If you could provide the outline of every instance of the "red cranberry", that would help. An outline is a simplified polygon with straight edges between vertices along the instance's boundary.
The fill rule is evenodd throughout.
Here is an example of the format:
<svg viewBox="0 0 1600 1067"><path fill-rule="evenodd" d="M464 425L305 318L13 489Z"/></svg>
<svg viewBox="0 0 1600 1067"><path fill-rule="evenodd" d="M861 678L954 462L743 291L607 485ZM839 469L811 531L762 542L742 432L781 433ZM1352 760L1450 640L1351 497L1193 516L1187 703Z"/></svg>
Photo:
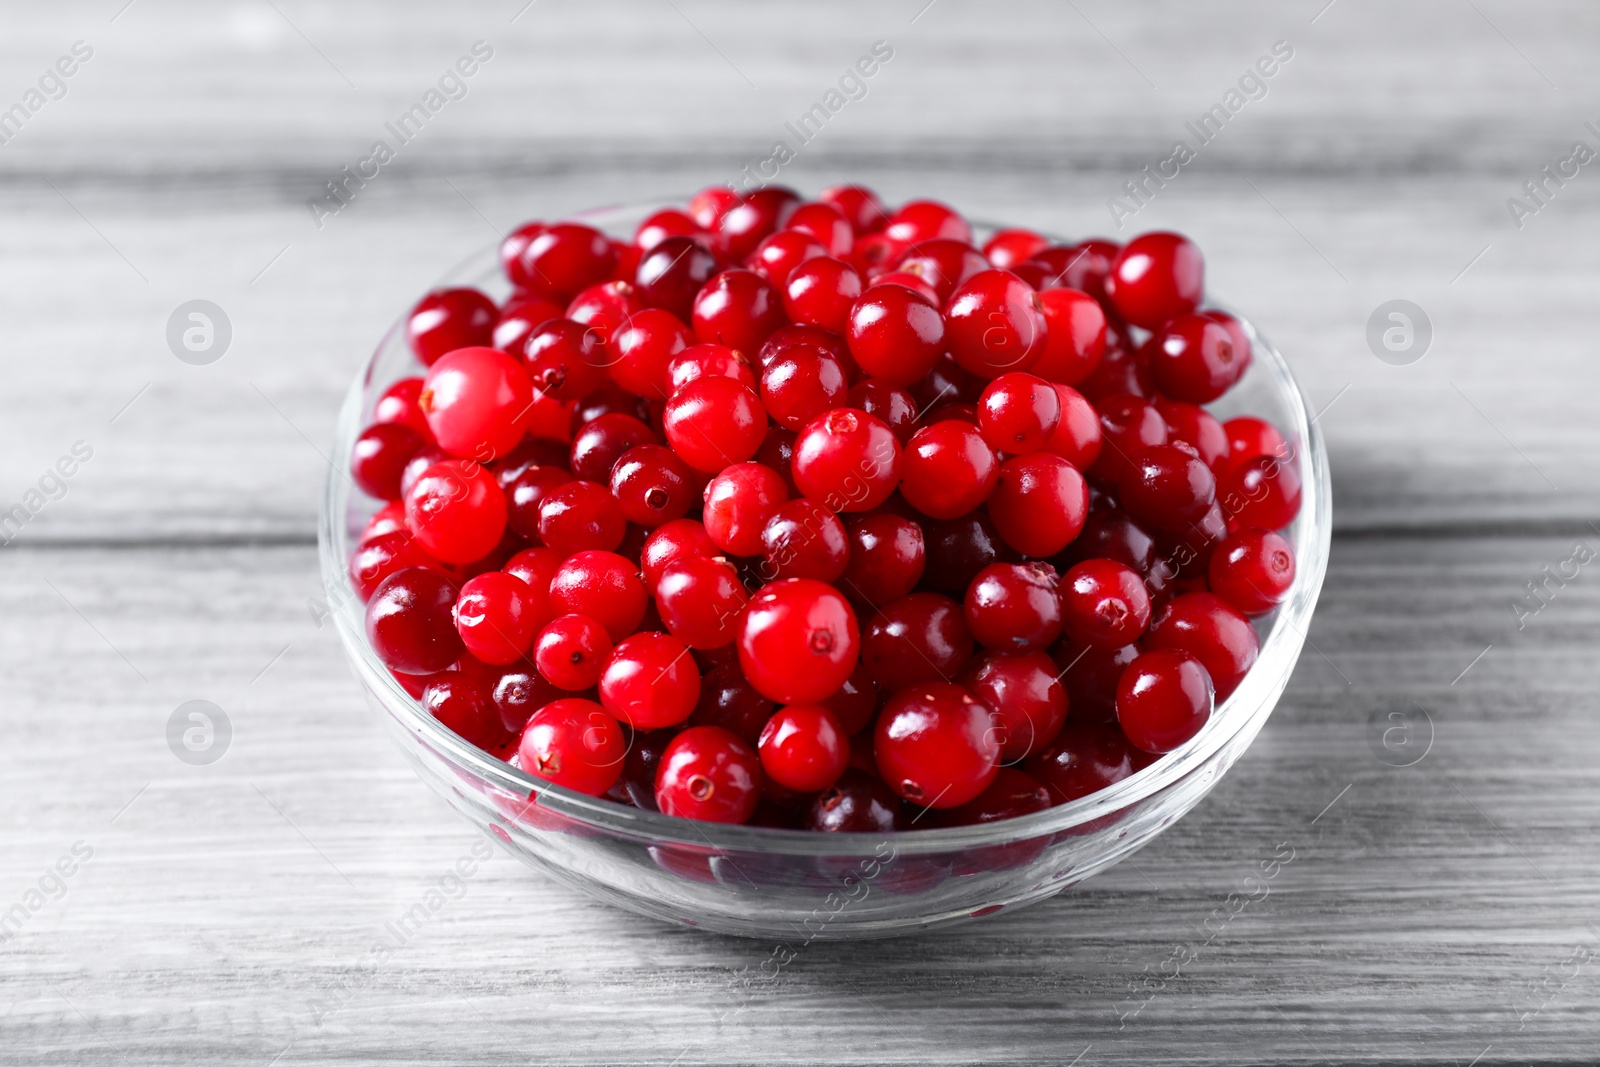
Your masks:
<svg viewBox="0 0 1600 1067"><path fill-rule="evenodd" d="M1132 470L1132 458L1149 448L1168 443L1167 427L1153 404L1137 396L1122 394L1109 397L1097 404L1104 447L1090 473L1115 486Z"/></svg>
<svg viewBox="0 0 1600 1067"><path fill-rule="evenodd" d="M1177 649L1191 654L1205 667L1219 699L1224 699L1233 692L1255 661L1259 651L1259 639L1246 617L1217 595L1207 592L1192 592L1178 596L1155 614L1145 645L1150 649Z"/></svg>
<svg viewBox="0 0 1600 1067"><path fill-rule="evenodd" d="M1085 291L1099 301L1106 301L1105 280L1121 247L1114 242L1101 238L1091 238L1073 246L1053 246L1035 254L1033 262L1042 266L1049 272L1047 283L1049 287L1064 287Z"/></svg>
<svg viewBox="0 0 1600 1067"><path fill-rule="evenodd" d="M962 678L962 684L985 704L994 715L1004 762L1015 762L1050 743L1060 731L1068 713L1067 692L1058 678L1054 661L1041 651L1016 654L986 652L972 664Z"/></svg>
<svg viewBox="0 0 1600 1067"><path fill-rule="evenodd" d="M427 566L439 569L439 565L426 554L406 530L387 532L364 540L352 554L348 563L347 572L361 600L366 602L380 583L391 574L406 567Z"/></svg>
<svg viewBox="0 0 1600 1067"><path fill-rule="evenodd" d="M842 335L848 330L851 310L863 292L862 278L854 268L842 260L830 257L815 257L802 262L788 274L783 287L785 312L795 322L821 327Z"/></svg>
<svg viewBox="0 0 1600 1067"><path fill-rule="evenodd" d="M760 798L761 775L759 758L742 740L727 731L714 726L693 726L677 735L667 746L662 755L656 779L656 800L659 810L665 814L711 822L742 823L748 820Z"/></svg>
<svg viewBox="0 0 1600 1067"><path fill-rule="evenodd" d="M1090 295L1074 288L1051 288L1038 293L1038 301L1045 321L1046 333L1043 351L1029 370L1052 382L1074 385L1088 378L1100 364L1106 348L1107 321L1100 304Z"/></svg>
<svg viewBox="0 0 1600 1067"><path fill-rule="evenodd" d="M733 378L709 376L695 379L677 391L667 403L662 425L668 442L681 458L693 468L706 473L720 472L727 466L748 460L760 448L766 433L766 414L757 395L748 387Z"/></svg>
<svg viewBox="0 0 1600 1067"><path fill-rule="evenodd" d="M1046 443L1045 450L1060 456L1081 471L1088 471L1099 458L1104 444L1099 414L1083 395L1069 386L1052 384L1060 405L1061 414L1055 429Z"/></svg>
<svg viewBox="0 0 1600 1067"><path fill-rule="evenodd" d="M741 614L749 597L733 565L721 558L688 555L666 565L655 587L656 604L663 623L672 634L693 649L713 649L728 645L736 638Z"/></svg>
<svg viewBox="0 0 1600 1067"><path fill-rule="evenodd" d="M545 705L530 718L519 741L518 762L522 769L535 776L586 795L599 796L611 789L621 777L629 744L619 724L598 705L588 700L567 697Z"/></svg>
<svg viewBox="0 0 1600 1067"><path fill-rule="evenodd" d="M784 289L793 270L809 259L829 256L827 247L806 232L795 230L783 230L769 235L761 241L745 263L747 267L764 278L780 291Z"/></svg>
<svg viewBox="0 0 1600 1067"><path fill-rule="evenodd" d="M1118 495L1123 508L1138 521L1158 530L1181 531L1204 516L1217 498L1216 483L1209 467L1197 456L1182 446L1167 444L1150 447L1132 456L1130 466L1118 481Z"/></svg>
<svg viewBox="0 0 1600 1067"><path fill-rule="evenodd" d="M700 240L687 236L667 236L642 256L635 275L635 285L640 298L649 306L667 311L681 321L689 321L693 311L695 296L716 273L718 268L717 260Z"/></svg>
<svg viewBox="0 0 1600 1067"><path fill-rule="evenodd" d="M539 675L524 661L524 665L506 669L495 678L491 690L491 699L499 714L502 726L512 735L519 735L534 712L549 703L566 695Z"/></svg>
<svg viewBox="0 0 1600 1067"><path fill-rule="evenodd" d="M544 547L535 547L521 550L508 559L502 569L507 573L522 580L534 595L536 605L543 603L543 608L535 614L542 615L537 625L541 626L555 616L548 604L550 584L566 557L559 551Z"/></svg>
<svg viewBox="0 0 1600 1067"><path fill-rule="evenodd" d="M1229 535L1211 555L1208 570L1210 589L1237 610L1248 615L1266 613L1281 603L1292 586L1296 570L1293 552L1288 542L1276 533L1256 528L1248 528Z"/></svg>
<svg viewBox="0 0 1600 1067"><path fill-rule="evenodd" d="M946 328L937 306L920 293L902 286L882 285L869 288L856 300L850 312L846 335L852 357L865 374L899 385L914 383L934 367L946 345Z"/></svg>
<svg viewBox="0 0 1600 1067"><path fill-rule="evenodd" d="M999 765L1000 747L990 710L962 687L941 682L915 686L901 691L890 700L879 717L874 740L875 760L885 781L901 797L924 808L948 809L964 804L981 794L995 778Z"/></svg>
<svg viewBox="0 0 1600 1067"><path fill-rule="evenodd" d="M669 634L645 632L636 634L618 643L606 663L599 681L599 694L606 710L636 729L651 730L681 723L689 717L700 697L700 675L686 644Z"/></svg>
<svg viewBox="0 0 1600 1067"><path fill-rule="evenodd" d="M886 833L902 828L899 812L901 808L899 797L875 775L855 768L845 770L832 786L814 799L805 812L803 823L805 829L821 832L871 833Z"/></svg>
<svg viewBox="0 0 1600 1067"><path fill-rule="evenodd" d="M972 229L962 216L948 206L933 200L914 200L903 205L887 219L884 230L886 236L894 240L911 243L939 238L948 238L971 244Z"/></svg>
<svg viewBox="0 0 1600 1067"><path fill-rule="evenodd" d="M1047 563L1018 564L996 563L979 572L966 592L964 614L968 629L976 640L987 648L1019 653L1042 650L1054 642L1061 632L1062 622L1061 603L1057 593L1057 574Z"/></svg>
<svg viewBox="0 0 1600 1067"><path fill-rule="evenodd" d="M800 202L799 196L791 190L780 186L766 186L748 193L726 209L716 224L718 239L729 259L741 261L751 254L762 240L784 225Z"/></svg>
<svg viewBox="0 0 1600 1067"><path fill-rule="evenodd" d="M647 252L668 237L693 237L703 235L705 231L690 214L674 208L667 208L654 213L641 222L634 232L633 245L643 252Z"/></svg>
<svg viewBox="0 0 1600 1067"><path fill-rule="evenodd" d="M768 720L759 737L758 750L765 778L788 789L803 793L817 792L832 785L846 769L849 758L848 736L832 712L825 707L817 705L791 705L781 709Z"/></svg>
<svg viewBox="0 0 1600 1067"><path fill-rule="evenodd" d="M566 310L566 318L596 332L603 344L610 342L618 329L633 315L646 309L630 281L607 281L587 288L573 297Z"/></svg>
<svg viewBox="0 0 1600 1067"><path fill-rule="evenodd" d="M1053 742L1030 757L1024 764L1024 771L1046 786L1053 804L1060 805L1092 794L1128 778L1134 770L1128 742L1114 725L1073 720L1069 720Z"/></svg>
<svg viewBox="0 0 1600 1067"><path fill-rule="evenodd" d="M1169 443L1183 443L1193 448L1205 465L1215 471L1228 454L1227 434L1220 422L1202 408L1192 404L1157 397L1155 401L1157 409L1168 428Z"/></svg>
<svg viewBox="0 0 1600 1067"><path fill-rule="evenodd" d="M641 567L645 583L651 591L655 590L667 566L680 559L701 556L709 557L718 555L721 551L706 534L703 526L698 520L678 519L662 525L648 536L641 550Z"/></svg>
<svg viewBox="0 0 1600 1067"><path fill-rule="evenodd" d="M670 395L697 378L712 376L732 378L754 390L758 387L757 379L748 359L739 351L720 344L695 344L674 356L667 366L667 384Z"/></svg>
<svg viewBox="0 0 1600 1067"><path fill-rule="evenodd" d="M888 426L880 420L856 409L840 408L825 413L804 426L795 442L791 472L802 493L836 512L868 511L883 503L894 490L901 473L902 459L899 443Z"/></svg>
<svg viewBox="0 0 1600 1067"><path fill-rule="evenodd" d="M612 335L608 347L612 360L609 370L612 380L630 393L654 399L668 396L667 373L671 360L695 340L686 326L669 312L649 307L633 314L622 323Z"/></svg>
<svg viewBox="0 0 1600 1067"><path fill-rule="evenodd" d="M978 426L985 441L997 452L1020 454L1042 450L1050 442L1061 417L1061 397L1051 383L1030 373L1012 372L993 379L985 389L978 402Z"/></svg>
<svg viewBox="0 0 1600 1067"><path fill-rule="evenodd" d="M954 595L962 595L975 576L987 566L1003 559L1015 559L1015 554L1001 540L991 520L981 512L972 512L954 519L925 523L926 566L924 576L925 582L936 590Z"/></svg>
<svg viewBox="0 0 1600 1067"><path fill-rule="evenodd" d="M517 358L524 355L528 339L546 322L563 319L566 311L561 305L542 298L514 298L501 309L492 337L492 346Z"/></svg>
<svg viewBox="0 0 1600 1067"><path fill-rule="evenodd" d="M430 366L447 352L466 347L487 346L492 343L494 326L498 318L498 309L488 296L473 288L439 289L428 294L414 306L407 319L406 334L411 350L425 366Z"/></svg>
<svg viewBox="0 0 1600 1067"><path fill-rule="evenodd" d="M379 422L368 426L360 435L353 446L351 460L351 475L357 486L369 495L386 500L397 500L400 496L400 479L406 464L425 444L423 437L409 426L399 422Z"/></svg>
<svg viewBox="0 0 1600 1067"><path fill-rule="evenodd" d="M1105 558L1119 563L1142 575L1148 575L1156 559L1156 543L1147 531L1119 509L1092 511L1081 534L1058 558L1061 566L1068 567L1089 560Z"/></svg>
<svg viewBox="0 0 1600 1067"><path fill-rule="evenodd" d="M575 480L555 487L545 494L539 505L539 536L545 545L569 553L595 549L609 551L620 546L625 532L626 520L616 500L607 489L592 482Z"/></svg>
<svg viewBox="0 0 1600 1067"><path fill-rule="evenodd" d="M601 622L614 642L634 632L644 617L647 595L634 565L622 556L607 551L587 550L578 552L565 559L550 581L551 606L554 614L585 614Z"/></svg>
<svg viewBox="0 0 1600 1067"><path fill-rule="evenodd" d="M499 249L499 257L503 269L509 281L519 290L535 289L537 281L528 278L522 273L521 256L533 239L548 228L548 224L540 221L530 221L520 226L503 239Z"/></svg>
<svg viewBox="0 0 1600 1067"><path fill-rule="evenodd" d="M1139 574L1123 564L1109 559L1091 559L1077 564L1068 571L1061 583L1061 606L1065 633L1074 641L1106 649L1117 648L1131 644L1143 635L1152 617L1150 597Z"/></svg>
<svg viewBox="0 0 1600 1067"><path fill-rule="evenodd" d="M762 730L777 709L776 703L760 694L743 675L736 662L712 669L702 677L701 696L688 721L693 726L706 725L719 727L734 734L755 749Z"/></svg>
<svg viewBox="0 0 1600 1067"><path fill-rule="evenodd" d="M644 444L628 449L612 468L610 479L611 492L627 520L650 529L686 515L695 503L696 491L692 472L674 452L660 445Z"/></svg>
<svg viewBox="0 0 1600 1067"><path fill-rule="evenodd" d="M398 423L406 425L421 435L425 442L434 444L432 433L417 401L423 387L423 379L419 377L408 377L396 381L381 395L375 405L372 417L372 423Z"/></svg>
<svg viewBox="0 0 1600 1067"><path fill-rule="evenodd" d="M544 395L563 401L582 399L595 391L605 380L604 365L609 358L599 331L565 318L555 318L542 323L530 333L522 351L532 384Z"/></svg>
<svg viewBox="0 0 1600 1067"><path fill-rule="evenodd" d="M974 275L991 269L991 265L979 251L966 242L945 238L937 238L912 245L899 259L895 269L922 279L933 290L936 301L942 306L949 300L956 289Z"/></svg>
<svg viewBox="0 0 1600 1067"><path fill-rule="evenodd" d="M850 595L872 605L880 605L904 596L913 590L923 575L926 557L923 530L916 522L888 511L875 511L850 518L846 527L848 539L848 561L838 584Z"/></svg>
<svg viewBox="0 0 1600 1067"><path fill-rule="evenodd" d="M1216 498L1228 520L1234 527L1256 527L1276 531L1288 526L1298 513L1301 505L1301 478L1292 460L1263 455L1227 467L1218 482Z"/></svg>
<svg viewBox="0 0 1600 1067"><path fill-rule="evenodd" d="M997 481L988 502L989 515L1002 539L1025 556L1042 558L1057 554L1080 533L1088 514L1088 489L1082 475L1064 459L1051 453L1040 452L1011 458L1000 466Z"/></svg>
<svg viewBox="0 0 1600 1067"><path fill-rule="evenodd" d="M607 483L613 468L622 455L636 446L659 444L659 439L647 424L629 414L607 413L583 425L574 436L570 449L569 467L578 479L599 483Z"/></svg>
<svg viewBox="0 0 1600 1067"><path fill-rule="evenodd" d="M582 290L607 280L616 262L617 251L603 233L585 225L574 223L556 223L535 234L517 258L516 272L512 274L513 283L564 299L570 299Z"/></svg>
<svg viewBox="0 0 1600 1067"><path fill-rule="evenodd" d="M943 306L939 296L933 285L920 275L902 270L893 270L877 274L866 284L866 288L874 288L885 285L898 285L909 289L922 296L935 307Z"/></svg>
<svg viewBox="0 0 1600 1067"><path fill-rule="evenodd" d="M834 714L846 735L856 735L871 722L877 710L879 693L868 670L858 662L845 684L822 704Z"/></svg>
<svg viewBox="0 0 1600 1067"><path fill-rule="evenodd" d="M1175 400L1198 404L1208 403L1218 398L1239 380L1248 365L1248 353L1235 347L1233 335L1224 324L1203 314L1180 314L1163 325L1148 341L1151 374L1158 389Z"/></svg>
<svg viewBox="0 0 1600 1067"><path fill-rule="evenodd" d="M748 352L756 351L770 334L784 324L785 319L780 296L770 283L751 271L736 269L722 272L710 280L695 297L692 314L694 333L700 342L715 342Z"/></svg>
<svg viewBox="0 0 1600 1067"><path fill-rule="evenodd" d="M487 689L482 681L460 671L450 670L431 675L418 700L435 718L462 738L485 750L496 747L505 740L505 730Z"/></svg>
<svg viewBox="0 0 1600 1067"><path fill-rule="evenodd" d="M439 357L429 369L417 401L439 446L454 455L486 463L507 452L521 440L526 429L526 412L533 399L532 383L520 362L500 350L486 347L458 348Z"/></svg>
<svg viewBox="0 0 1600 1067"><path fill-rule="evenodd" d="M960 604L937 593L914 593L884 604L870 619L862 638L861 659L877 685L888 692L934 681L948 681L955 678L973 655L973 639L967 628Z"/></svg>
<svg viewBox="0 0 1600 1067"><path fill-rule="evenodd" d="M788 218L785 224L786 229L801 232L811 236L827 248L828 255L836 257L848 254L854 243L855 229L840 206L821 200L799 205Z"/></svg>
<svg viewBox="0 0 1600 1067"><path fill-rule="evenodd" d="M1019 228L997 230L982 247L983 254L991 265L997 268L1006 269L1029 259L1049 245L1048 239L1033 231Z"/></svg>
<svg viewBox="0 0 1600 1067"><path fill-rule="evenodd" d="M901 494L915 509L933 518L950 519L969 512L984 502L995 488L1000 467L993 449L985 442L976 425L948 419L923 428L912 437L902 460Z"/></svg>
<svg viewBox="0 0 1600 1067"><path fill-rule="evenodd" d="M486 664L507 665L519 660L529 648L537 628L537 615L544 598L535 594L521 579L499 571L490 571L472 578L463 585L455 609L455 623L468 652Z"/></svg>
<svg viewBox="0 0 1600 1067"><path fill-rule="evenodd" d="M844 368L831 354L808 344L796 344L787 348L763 368L761 379L761 400L766 411L778 423L789 429L798 431L814 418L842 404L848 390Z"/></svg>
<svg viewBox="0 0 1600 1067"><path fill-rule="evenodd" d="M757 374L792 345L804 343L825 350L848 369L854 365L843 338L828 330L815 326L800 324L791 324L779 328L768 337L757 351L755 363Z"/></svg>
<svg viewBox="0 0 1600 1067"><path fill-rule="evenodd" d="M1214 705L1213 683L1199 660L1188 653L1175 649L1160 649L1142 654L1126 668L1118 685L1116 707L1119 724L1131 744L1142 751L1159 754L1172 751L1196 735L1209 719Z"/></svg>
<svg viewBox="0 0 1600 1067"><path fill-rule="evenodd" d="M586 615L570 614L553 619L543 628L534 644L534 661L541 675L553 685L563 690L578 692L592 688L598 683L604 665L613 648L612 639L600 622Z"/></svg>
<svg viewBox="0 0 1600 1067"><path fill-rule="evenodd" d="M810 579L785 579L770 584L752 597L741 620L738 640L740 665L753 685L766 696L782 703L813 703L830 697L850 677L862 642L856 619L846 600L834 588Z"/></svg>
<svg viewBox="0 0 1600 1067"><path fill-rule="evenodd" d="M706 231L713 231L726 211L739 202L741 198L739 193L730 185L705 187L691 197L688 206L688 213L698 227Z"/></svg>
<svg viewBox="0 0 1600 1067"><path fill-rule="evenodd" d="M855 234L862 235L873 233L881 229L888 222L888 216L880 200L872 190L860 185L851 183L827 187L819 193L818 199L836 206L850 223Z"/></svg>
<svg viewBox="0 0 1600 1067"><path fill-rule="evenodd" d="M430 674L446 669L460 657L464 647L454 623L453 612L458 589L447 577L435 569L423 567L407 567L394 572L378 585L366 608L366 629L368 640L381 661L391 670L406 674Z"/></svg>
<svg viewBox="0 0 1600 1067"><path fill-rule="evenodd" d="M445 460L429 466L407 490L405 501L407 527L425 550L435 558L448 563L471 563L484 556L499 544L506 525L506 499L494 477L487 469L469 460Z"/></svg>
<svg viewBox="0 0 1600 1067"><path fill-rule="evenodd" d="M1240 416L1229 420L1223 424L1228 443L1228 451L1224 466L1237 465L1260 456L1286 458L1291 454L1286 442L1276 427L1265 420L1248 416Z"/></svg>
<svg viewBox="0 0 1600 1067"><path fill-rule="evenodd" d="M1077 388L1097 404L1120 393L1149 398L1156 394L1148 363L1149 349L1142 346L1135 349L1112 343L1108 340L1107 348L1100 362L1093 372L1077 384Z"/></svg>
<svg viewBox="0 0 1600 1067"><path fill-rule="evenodd" d="M951 355L964 369L980 378L991 379L1007 371L1027 370L1045 348L1046 325L1037 292L1009 271L986 270L968 279L955 290L945 310L947 341Z"/></svg>
<svg viewBox="0 0 1600 1067"><path fill-rule="evenodd" d="M767 522L786 497L787 489L778 473L758 463L737 463L725 468L707 483L704 494L703 522L708 536L725 551L737 556L757 556L763 551L762 532Z"/></svg>
<svg viewBox="0 0 1600 1067"><path fill-rule="evenodd" d="M1122 317L1132 324L1152 330L1178 315L1195 310L1203 297L1204 279L1204 261L1198 247L1181 235L1160 231L1141 234L1123 247L1112 262L1104 283L1106 294Z"/></svg>
<svg viewBox="0 0 1600 1067"><path fill-rule="evenodd" d="M884 422L902 445L908 442L916 428L917 410L916 402L904 388L879 379L867 378L853 386L847 396L845 406L862 410Z"/></svg>
<svg viewBox="0 0 1600 1067"><path fill-rule="evenodd" d="M783 503L772 514L762 531L764 554L770 578L809 578L832 583L845 571L850 552L845 526L835 514L811 500L800 498Z"/></svg>
<svg viewBox="0 0 1600 1067"><path fill-rule="evenodd" d="M547 466L533 466L522 472L504 489L507 505L507 523L510 529L518 535L535 541L539 539L539 509L545 497L552 490L573 480L570 474L562 468Z"/></svg>

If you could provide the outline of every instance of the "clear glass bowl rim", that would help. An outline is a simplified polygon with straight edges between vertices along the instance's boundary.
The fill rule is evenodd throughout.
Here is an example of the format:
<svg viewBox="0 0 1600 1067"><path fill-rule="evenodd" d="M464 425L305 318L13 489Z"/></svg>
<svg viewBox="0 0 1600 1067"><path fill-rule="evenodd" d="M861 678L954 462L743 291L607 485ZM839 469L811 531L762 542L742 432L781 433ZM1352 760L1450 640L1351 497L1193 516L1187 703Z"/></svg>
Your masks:
<svg viewBox="0 0 1600 1067"><path fill-rule="evenodd" d="M868 857L887 839L899 854L931 854L1007 843L1068 831L1145 800L1199 770L1240 731L1257 728L1269 716L1300 653L1325 576L1331 540L1332 500L1325 442L1310 405L1282 354L1247 318L1235 312L1251 333L1256 363L1251 372L1269 374L1270 388L1288 401L1287 440L1305 443L1296 455L1302 480L1302 511L1292 531L1297 565L1296 579L1273 620L1256 663L1236 691L1217 707L1204 729L1183 746L1113 786L1074 801L1033 814L983 825L873 833L820 833L801 830L707 823L671 817L574 792L526 774L462 739L439 722L392 677L366 641L360 602L346 572L351 539L345 520L353 487L342 465L360 431L367 396L377 365L404 325L404 314L391 326L348 389L337 420L318 529L319 557L324 588L338 606L332 615L346 653L362 682L419 739L486 783L511 795L532 795L540 806L600 831L645 842L678 844L693 849L805 856ZM603 229L685 201L679 198L598 208L568 216ZM480 284L485 268L498 269L497 245L476 252L443 276L438 284ZM1263 676L1263 666L1278 666L1282 679ZM979 229L999 229L992 224L974 223Z"/></svg>

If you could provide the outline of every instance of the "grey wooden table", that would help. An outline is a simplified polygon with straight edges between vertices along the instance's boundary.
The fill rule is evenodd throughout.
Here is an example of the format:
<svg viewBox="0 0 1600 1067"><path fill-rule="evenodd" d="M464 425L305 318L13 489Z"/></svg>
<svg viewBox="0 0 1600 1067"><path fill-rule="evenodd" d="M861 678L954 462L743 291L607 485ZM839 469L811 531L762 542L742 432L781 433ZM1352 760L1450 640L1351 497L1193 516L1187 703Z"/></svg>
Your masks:
<svg viewBox="0 0 1600 1067"><path fill-rule="evenodd" d="M0 549L0 920L0 1063L423 1062L1593 1063L1600 1058L1599 590L1592 566L1564 562L1600 549L1600 414L1593 346L1600 275L1600 163L1579 167L1531 201L1522 187L1600 140L1599 11L1580 0L1523 7L1499 0L1382 5L1364 0L1148 5L938 2L761 6L694 0L595 5L517 0L462 4L96 0L0 13L0 108L22 103L0 146L0 511L23 503L30 521ZM1135 859L1051 902L932 937L807 948L777 981L748 990L735 976L771 947L666 927L593 904L496 856L382 968L368 950L477 840L403 765L364 708L331 629L315 625L314 517L334 412L345 385L384 328L441 271L521 219L688 191L752 167L876 40L894 54L780 175L805 190L851 176L895 199L931 193L987 217L1077 234L1180 226L1208 250L1212 288L1249 313L1288 355L1319 409L1333 456L1337 527L1325 594L1291 688L1258 742L1206 802ZM480 40L493 53L348 207L316 224L312 200ZM1187 165L1117 230L1107 204L1282 40L1294 51ZM1295 861L1176 977L1163 966L1261 858L1287 843ZM224 308L232 338L221 360L189 366L168 349L168 316L193 298ZM194 698L223 707L232 727L225 757L192 767L168 749L168 718ZM1395 298L1424 308L1433 337L1422 359L1380 361L1367 344L1368 317ZM1380 758L1372 721L1408 708L1427 755L1406 768Z"/></svg>

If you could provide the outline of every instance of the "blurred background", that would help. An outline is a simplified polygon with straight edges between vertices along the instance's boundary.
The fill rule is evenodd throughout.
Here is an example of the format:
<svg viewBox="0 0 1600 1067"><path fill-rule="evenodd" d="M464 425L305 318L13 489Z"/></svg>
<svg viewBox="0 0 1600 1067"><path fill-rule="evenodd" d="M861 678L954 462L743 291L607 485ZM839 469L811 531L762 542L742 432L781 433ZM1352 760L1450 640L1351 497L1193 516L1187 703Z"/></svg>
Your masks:
<svg viewBox="0 0 1600 1067"><path fill-rule="evenodd" d="M1563 562L1600 546L1600 411L1592 353L1600 251L1599 11L1575 0L1524 8L1501 0L1177 4L906 2L749 4L704 0L316 4L301 0L77 0L0 10L0 678L0 917L20 902L28 914L0 935L0 1061L314 1063L439 1055L461 1062L939 1061L1094 1062L1543 1062L1592 1053L1600 983L1596 976L1596 578ZM1209 290L1247 316L1286 353L1319 415L1334 463L1334 564L1299 672L1266 733L1211 799L1131 863L1044 905L938 937L873 946L812 946L771 986L736 985L770 950L609 912L498 858L388 965L371 966L369 944L475 843L470 831L412 777L364 709L330 626L318 626L314 528L335 412L351 379L384 332L443 272L524 220L689 193L758 168L782 139L795 153L774 179L808 194L843 179L1076 240L1176 227L1206 250ZM1282 840L1301 849L1287 881L1136 1015L1139 982ZM167 724L191 699L223 709L228 732L211 764L176 760ZM1426 758L1401 768L1372 745L1371 721L1396 704L1427 728ZM874 49L890 55L804 145L792 125ZM180 359L169 325L196 299L221 311L206 361ZM395 154L334 213L324 197L382 139ZM1127 190L1182 140L1195 156L1161 187ZM433 90L446 98L405 143L387 127ZM1412 338L1384 347L1390 302L1407 301ZM1220 104L1229 120L1203 144L1189 126ZM477 72L440 83L469 54Z"/></svg>

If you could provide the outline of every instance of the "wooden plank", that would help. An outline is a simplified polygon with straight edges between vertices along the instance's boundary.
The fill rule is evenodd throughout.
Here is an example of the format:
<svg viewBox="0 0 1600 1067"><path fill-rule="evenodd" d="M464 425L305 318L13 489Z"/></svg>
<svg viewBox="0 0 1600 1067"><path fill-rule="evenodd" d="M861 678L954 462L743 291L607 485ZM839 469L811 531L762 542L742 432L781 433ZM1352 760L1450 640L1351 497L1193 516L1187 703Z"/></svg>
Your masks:
<svg viewBox="0 0 1600 1067"><path fill-rule="evenodd" d="M307 548L13 550L0 558L8 746L0 782L0 882L7 907L80 839L95 855L0 953L0 1021L12 1056L105 1063L390 1061L442 1056L457 1062L1063 1062L1097 1062L1466 1063L1492 1045L1485 1062L1546 1062L1590 1053L1600 990L1593 964L1562 963L1597 946L1596 709L1600 592L1585 569L1519 631L1510 603L1543 566L1571 555L1568 538L1341 541L1299 670L1263 736L1205 802L1135 859L1057 899L943 934L870 944L811 944L771 982L744 982L771 946L670 928L586 901L497 855L435 921L378 969L366 965L373 942L473 845L473 833L412 777L362 704L332 632L315 628L303 602L318 591ZM1280 842L1296 851L1267 898L1251 904L1162 987L1143 984ZM202 697L223 706L235 730L229 752L211 767L185 767L167 751L163 727L177 703ZM1368 716L1401 699L1430 713L1436 740L1421 763L1402 769L1380 763L1369 744Z"/></svg>

